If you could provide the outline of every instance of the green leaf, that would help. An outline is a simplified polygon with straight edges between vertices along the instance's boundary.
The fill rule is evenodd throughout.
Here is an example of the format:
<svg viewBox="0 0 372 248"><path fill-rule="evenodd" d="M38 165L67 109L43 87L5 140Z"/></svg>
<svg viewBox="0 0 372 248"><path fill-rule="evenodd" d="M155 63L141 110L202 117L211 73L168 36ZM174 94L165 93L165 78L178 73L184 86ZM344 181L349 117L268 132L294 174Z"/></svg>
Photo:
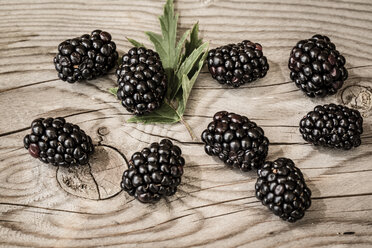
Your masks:
<svg viewBox="0 0 372 248"><path fill-rule="evenodd" d="M176 68L173 68L169 71L165 70L168 78L168 87L166 97L167 99L171 99L170 96L171 95L173 91L177 89L179 84L179 80L176 78L174 74L176 70L179 66L178 65L182 59L180 58L184 56L181 53L183 49L184 45L185 42L190 33L190 30L187 30L180 39L177 44L176 51L177 57L178 55L177 62L178 60Z"/></svg>
<svg viewBox="0 0 372 248"><path fill-rule="evenodd" d="M177 58L177 62L180 61L181 53L184 46L186 40L190 33L190 30L187 30L180 39L177 44L176 50Z"/></svg>
<svg viewBox="0 0 372 248"><path fill-rule="evenodd" d="M187 75L183 75L181 82L182 87L182 91L180 91L180 93L177 98L179 100L178 102L178 106L177 111L178 115L183 115L184 112L186 108L186 105L188 98L189 95L183 93L191 90L190 85L192 85Z"/></svg>
<svg viewBox="0 0 372 248"><path fill-rule="evenodd" d="M145 48L144 44L137 41L133 39L126 37L126 38L130 43L136 47L144 47Z"/></svg>
<svg viewBox="0 0 372 248"><path fill-rule="evenodd" d="M151 32L145 32L145 34L149 37L150 41L154 44L155 49L159 55L160 58L162 62L163 67L166 68L174 68L169 66L170 63L166 48L164 46L164 42L162 36L158 34Z"/></svg>
<svg viewBox="0 0 372 248"><path fill-rule="evenodd" d="M160 22L162 31L163 39L165 43L165 49L167 52L169 60L169 67L171 68L175 68L175 65L177 61L177 54L175 54L176 40L177 34L177 30L178 14L174 15L174 7L173 0L167 0L167 2L165 6L164 7L164 15L159 17Z"/></svg>
<svg viewBox="0 0 372 248"><path fill-rule="evenodd" d="M167 0L164 6L163 13L159 18L161 29L161 34L150 32L145 33L153 44L156 51L159 55L163 67L167 76L168 87L164 102L160 108L150 113L144 115L131 117L127 122L132 123L143 123L145 124L166 123L170 124L179 122L183 123L193 139L195 137L190 127L183 118L187 103L192 89L202 68L208 52L208 43L203 44L202 39L199 39L199 26L197 22L190 30L185 31L177 43L177 29L178 15L174 11L174 0ZM130 43L137 47L144 47L143 44L133 39L127 38ZM111 88L110 93L117 95L117 88Z"/></svg>
<svg viewBox="0 0 372 248"><path fill-rule="evenodd" d="M177 111L178 115L182 116L183 115L186 108L186 105L192 89L201 70L204 64L204 62L208 54L208 48L209 44L208 43L204 43L200 48L204 47L205 50L203 55L197 62L195 66L196 66L196 71L193 75L191 79L188 78L187 74L183 74L181 82L182 88L182 97L179 102L178 105ZM196 52L199 48L195 50Z"/></svg>
<svg viewBox="0 0 372 248"><path fill-rule="evenodd" d="M181 87L183 79L183 76L186 75L193 78L193 74L197 76L199 73L194 73L191 75L189 75L190 71L197 65L201 58L203 53L207 53L209 44L205 43L199 47L192 52L184 61L180 66L177 72L176 71L176 76L178 81L177 85L171 93L170 95L170 99L173 100L175 96L176 96L178 91ZM203 59L202 62L203 64L205 59Z"/></svg>
<svg viewBox="0 0 372 248"><path fill-rule="evenodd" d="M110 88L109 91L109 93L113 94L113 95L117 96L118 87L113 87L115 88Z"/></svg>
<svg viewBox="0 0 372 248"><path fill-rule="evenodd" d="M210 45L207 43L205 43L199 47L192 52L185 60L180 66L176 74L180 80L185 73L187 76L192 69L197 63L202 55L208 47Z"/></svg>
<svg viewBox="0 0 372 248"><path fill-rule="evenodd" d="M186 57L190 56L191 53L201 45L202 45L202 39L199 39L198 36L199 29L199 25L197 22L193 27L191 31L190 40L191 41L186 41L185 48L185 53L184 57L186 58Z"/></svg>
<svg viewBox="0 0 372 248"><path fill-rule="evenodd" d="M143 115L139 116L135 116L126 121L129 123L142 123L146 124L161 123L166 123L170 124L178 122L180 118L177 113L170 105L165 102L164 102L160 108L150 113Z"/></svg>
<svg viewBox="0 0 372 248"><path fill-rule="evenodd" d="M161 27L162 35L156 34L152 32L145 32L149 37L151 42L154 44L155 48L159 55L163 66L165 70L169 68L173 69L177 66L179 55L176 50L177 23L178 19L178 15L175 15L174 11L174 7L173 0L168 0L164 6L164 10L163 15L159 17Z"/></svg>

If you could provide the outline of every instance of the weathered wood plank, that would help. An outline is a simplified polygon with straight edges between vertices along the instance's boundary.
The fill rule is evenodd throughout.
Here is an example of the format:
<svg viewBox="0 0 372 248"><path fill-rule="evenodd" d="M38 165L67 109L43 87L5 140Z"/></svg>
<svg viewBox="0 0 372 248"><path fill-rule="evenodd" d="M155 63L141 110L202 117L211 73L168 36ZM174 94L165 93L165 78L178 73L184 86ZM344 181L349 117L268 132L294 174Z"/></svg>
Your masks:
<svg viewBox="0 0 372 248"><path fill-rule="evenodd" d="M162 2L153 0L129 1L37 1L13 1L1 0L0 7L0 159L0 246L37 247L92 247L96 246L143 247L372 247L372 162L371 144L372 74L372 4L368 1L302 1L186 0L176 1L176 8L180 13L180 26L183 31L199 19L201 34L213 47L246 39L261 43L270 64L270 71L265 78L237 89L228 89L213 81L206 70L202 72L191 95L185 117L198 139L192 140L183 125L145 125L124 123L131 116L107 90L117 84L113 72L101 79L71 85L58 80L52 61L57 45L63 40L99 28L111 32L121 54L130 48L125 35L150 45L142 31L153 30L158 31L157 16L161 13ZM270 213L254 196L255 172L243 173L225 168L218 160L205 154L199 136L215 112L223 109L247 115L263 127L271 142L268 159L284 156L292 158L302 170L313 193L313 203L304 219L294 224L285 223ZM127 167L126 158L143 146L167 136L181 146L187 162L183 181L176 195L153 205L143 205L120 190L119 184L122 171ZM323 99L310 99L304 96L289 79L287 61L290 49L299 39L311 37L315 32L329 35L346 58L350 76L346 84L337 95ZM22 147L22 140L32 120L42 116L64 116L68 121L77 123L91 136L97 146L97 152L89 166L69 170L51 167L31 158ZM304 142L298 131L298 123L301 117L316 105L330 102L342 103L360 110L365 120L362 146L350 151L335 151L314 147Z"/></svg>

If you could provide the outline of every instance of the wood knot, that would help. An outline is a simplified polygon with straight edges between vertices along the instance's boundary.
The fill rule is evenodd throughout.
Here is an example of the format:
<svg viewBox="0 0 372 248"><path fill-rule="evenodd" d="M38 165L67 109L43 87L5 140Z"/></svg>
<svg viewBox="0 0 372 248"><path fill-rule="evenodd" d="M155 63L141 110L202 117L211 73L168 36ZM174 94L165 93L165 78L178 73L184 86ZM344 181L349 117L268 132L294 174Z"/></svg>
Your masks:
<svg viewBox="0 0 372 248"><path fill-rule="evenodd" d="M372 89L368 87L359 85L353 85L344 88L341 94L341 99L343 104L348 106L349 107L359 110L361 113L365 113L369 111L372 107Z"/></svg>
<svg viewBox="0 0 372 248"><path fill-rule="evenodd" d="M90 157L89 164L83 166L63 167L58 167L56 178L62 188L68 193L78 197L96 200L104 200L113 197L121 191L120 185L122 174L127 167L126 157L115 148L104 145L95 146L95 153Z"/></svg>
<svg viewBox="0 0 372 248"><path fill-rule="evenodd" d="M109 129L108 128L103 126L104 127L100 127L97 129L97 133L102 136L104 136L108 134L109 134Z"/></svg>

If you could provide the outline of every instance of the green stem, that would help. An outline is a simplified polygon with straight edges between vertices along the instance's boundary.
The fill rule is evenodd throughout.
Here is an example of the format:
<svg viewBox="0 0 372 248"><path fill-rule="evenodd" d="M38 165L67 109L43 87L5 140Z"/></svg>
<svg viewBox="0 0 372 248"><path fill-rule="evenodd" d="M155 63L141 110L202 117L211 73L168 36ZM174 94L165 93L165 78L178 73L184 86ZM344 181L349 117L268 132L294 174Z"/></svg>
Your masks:
<svg viewBox="0 0 372 248"><path fill-rule="evenodd" d="M179 114L173 104L166 100L166 102L176 113L180 119L180 122L184 125L188 132L190 136L193 141L196 140L196 137L192 130L192 128L190 126L183 117L183 116Z"/></svg>
<svg viewBox="0 0 372 248"><path fill-rule="evenodd" d="M180 116L180 121L186 128L190 135L192 140L196 140L196 137L193 132L191 128L188 123L184 120L183 116Z"/></svg>

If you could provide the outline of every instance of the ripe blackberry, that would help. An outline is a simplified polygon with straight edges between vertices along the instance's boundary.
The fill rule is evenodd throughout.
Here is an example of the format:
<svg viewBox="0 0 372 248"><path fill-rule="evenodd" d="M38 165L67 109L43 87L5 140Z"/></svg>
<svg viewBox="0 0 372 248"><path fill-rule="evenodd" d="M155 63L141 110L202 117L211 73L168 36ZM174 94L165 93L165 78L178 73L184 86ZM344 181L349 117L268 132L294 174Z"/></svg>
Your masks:
<svg viewBox="0 0 372 248"><path fill-rule="evenodd" d="M181 154L181 150L178 146L173 145L171 141L167 139L162 139L160 143L154 142L149 147L142 149L142 151L133 154L129 163L129 167L123 174L121 186L129 195L133 196L143 203L153 203L159 201L162 196L171 196L177 191L177 187L180 183L183 172L183 168L185 161Z"/></svg>
<svg viewBox="0 0 372 248"><path fill-rule="evenodd" d="M122 63L116 73L117 74L119 87L117 92L117 96L121 101L122 105L130 112L140 115L152 111L161 106L167 89L167 78L158 54L150 49L142 48L133 48L128 51L128 53L123 55L122 59Z"/></svg>
<svg viewBox="0 0 372 248"><path fill-rule="evenodd" d="M52 165L59 166L83 165L88 163L89 157L94 152L94 147L92 143L92 139L82 130L76 125L66 122L64 118L60 117L56 118L43 118L35 119L31 124L31 133L24 137L24 146L34 158L38 158L45 163L51 163Z"/></svg>
<svg viewBox="0 0 372 248"><path fill-rule="evenodd" d="M201 136L202 140L205 144L205 151L208 155L217 156L227 165L235 168L239 168L243 171L247 171L253 168L258 169L264 162L268 152L269 140L264 135L264 131L254 122L250 121L247 117L224 111L220 111L214 115L213 120L203 132Z"/></svg>
<svg viewBox="0 0 372 248"><path fill-rule="evenodd" d="M62 80L71 83L78 81L94 79L105 74L116 65L118 55L115 43L111 40L111 36L109 33L99 30L95 30L90 35L86 34L76 38L67 40L59 44L58 49L58 53L54 59L55 68L58 72L58 77Z"/></svg>
<svg viewBox="0 0 372 248"><path fill-rule="evenodd" d="M311 206L311 191L306 185L303 175L299 168L297 168L292 160L287 158L279 158L273 162L267 161L258 171L258 178L255 185L256 197L276 215L285 220L290 222L294 222L302 218L305 212Z"/></svg>
<svg viewBox="0 0 372 248"><path fill-rule="evenodd" d="M322 106L318 105L304 117L300 122L300 132L306 141L313 144L333 148L338 148L348 150L353 147L357 147L361 144L361 140L360 136L363 132L363 119L358 111L341 105L327 104Z"/></svg>
<svg viewBox="0 0 372 248"><path fill-rule="evenodd" d="M323 97L335 94L342 86L344 82L348 77L348 73L345 67L345 58L336 49L336 47L327 36L315 35L311 39L303 40L298 42L291 52L288 66L290 70L290 78L296 85L299 88L310 97Z"/></svg>
<svg viewBox="0 0 372 248"><path fill-rule="evenodd" d="M209 50L207 61L208 61L208 67L212 77L222 84L230 85L234 87L238 87L243 84L251 82L264 77L269 69L269 65L267 59L263 54L261 45L257 43L254 43L248 40L245 40L237 44L231 44Z"/></svg>

